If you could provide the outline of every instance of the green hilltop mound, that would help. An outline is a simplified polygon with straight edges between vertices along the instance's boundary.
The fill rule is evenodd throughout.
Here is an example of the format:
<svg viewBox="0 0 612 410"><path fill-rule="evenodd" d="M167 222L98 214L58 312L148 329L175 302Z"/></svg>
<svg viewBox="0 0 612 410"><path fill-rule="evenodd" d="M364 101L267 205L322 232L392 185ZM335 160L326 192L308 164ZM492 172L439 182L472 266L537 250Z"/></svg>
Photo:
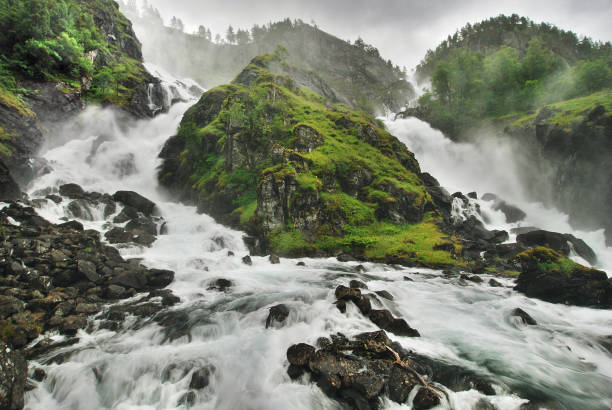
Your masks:
<svg viewBox="0 0 612 410"><path fill-rule="evenodd" d="M421 179L419 166L412 153L368 113L330 102L326 98L296 84L290 77L272 73L269 68L278 65L289 67L277 54L256 57L230 84L217 87L204 94L198 103L189 109L182 120L178 133L167 142L160 155L164 160L159 172L160 182L180 199L196 203L200 210L233 227L245 230L252 236L251 247L259 252L271 252L287 256L323 256L347 252L360 259L388 261L433 266L445 266L461 263L454 255L461 250L452 238L441 231L442 217Z"/></svg>

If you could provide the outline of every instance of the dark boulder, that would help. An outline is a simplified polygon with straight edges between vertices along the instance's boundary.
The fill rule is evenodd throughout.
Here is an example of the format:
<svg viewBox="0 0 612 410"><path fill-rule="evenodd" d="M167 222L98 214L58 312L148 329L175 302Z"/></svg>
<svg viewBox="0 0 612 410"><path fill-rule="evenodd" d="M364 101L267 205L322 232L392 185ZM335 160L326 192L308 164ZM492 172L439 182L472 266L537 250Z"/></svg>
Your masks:
<svg viewBox="0 0 612 410"><path fill-rule="evenodd" d="M284 304L280 304L270 308L268 316L266 320L266 328L269 328L275 321L281 323L285 321L288 316L290 312L288 307Z"/></svg>
<svg viewBox="0 0 612 410"><path fill-rule="evenodd" d="M244 255L246 256L242 257L242 262L247 265L251 266L252 264L252 260L250 256L251 255Z"/></svg>
<svg viewBox="0 0 612 410"><path fill-rule="evenodd" d="M269 256L269 260L271 264L279 264L280 262L280 260L278 256L273 254Z"/></svg>
<svg viewBox="0 0 612 410"><path fill-rule="evenodd" d="M312 346L304 343L300 343L295 345L290 346L287 352L287 358L290 364L296 366L303 366L307 365L309 361L315 352L315 348Z"/></svg>
<svg viewBox="0 0 612 410"><path fill-rule="evenodd" d="M75 220L72 220L58 225L58 227L75 230L76 231L82 231L85 229L84 228L83 224Z"/></svg>
<svg viewBox="0 0 612 410"><path fill-rule="evenodd" d="M420 335L418 331L410 327L404 319L394 318L390 312L386 310L372 310L369 314L369 319L382 329L386 330L399 336L419 337Z"/></svg>
<svg viewBox="0 0 612 410"><path fill-rule="evenodd" d="M521 272L516 283L515 290L523 293L528 296L554 303L560 303L603 308L612 308L612 279L608 279L606 273L598 270L584 267L573 262L554 250L542 247L538 247L522 253L517 256L521 264Z"/></svg>
<svg viewBox="0 0 612 410"><path fill-rule="evenodd" d="M124 205L132 207L141 212L146 216L151 216L154 211L156 206L153 202L141 195L135 192L131 191L117 191L112 197L115 201L123 203Z"/></svg>
<svg viewBox="0 0 612 410"><path fill-rule="evenodd" d="M197 369L192 375L189 387L191 389L199 390L204 388L208 386L210 382L210 378L214 370L213 366L208 366Z"/></svg>
<svg viewBox="0 0 612 410"><path fill-rule="evenodd" d="M507 223L513 223L521 221L527 217L526 213L519 208L504 201L500 201L493 205L493 209L501 211L505 215Z"/></svg>
<svg viewBox="0 0 612 410"><path fill-rule="evenodd" d="M483 223L474 216L467 217L467 219L456 224L454 228L457 234L471 241L481 241L485 243L494 244L501 243L509 239L509 234L505 231L496 230L490 231L485 228Z"/></svg>
<svg viewBox="0 0 612 410"><path fill-rule="evenodd" d="M433 391L431 389L421 388L418 392L413 401L412 409L417 410L425 410L430 409L440 404L440 397Z"/></svg>
<svg viewBox="0 0 612 410"><path fill-rule="evenodd" d="M77 184L73 183L65 184L59 187L59 193L63 196L72 199L79 199L85 197L85 192L81 186Z"/></svg>
<svg viewBox="0 0 612 410"><path fill-rule="evenodd" d="M538 230L518 235L516 239L518 244L528 248L541 246L549 248L559 252L566 256L570 253L570 248L567 237L563 234L542 230Z"/></svg>
<svg viewBox="0 0 612 410"><path fill-rule="evenodd" d="M523 324L530 325L537 325L537 323L528 313L523 310L519 308L515 308L511 313L511 316L519 318Z"/></svg>
<svg viewBox="0 0 612 410"><path fill-rule="evenodd" d="M376 294L385 299L390 300L394 300L394 298L392 294L385 290L381 290L379 291L375 291Z"/></svg>
<svg viewBox="0 0 612 410"><path fill-rule="evenodd" d="M368 287L364 282L357 280L351 280L349 284L350 288L368 289Z"/></svg>
<svg viewBox="0 0 612 410"><path fill-rule="evenodd" d="M209 285L208 289L211 290L218 290L222 292L224 292L228 290L233 284L230 280L222 278L221 278L214 281Z"/></svg>
<svg viewBox="0 0 612 410"><path fill-rule="evenodd" d="M27 377L27 365L26 361L22 355L0 340L0 408L8 410L19 410L23 408L24 404L24 395Z"/></svg>

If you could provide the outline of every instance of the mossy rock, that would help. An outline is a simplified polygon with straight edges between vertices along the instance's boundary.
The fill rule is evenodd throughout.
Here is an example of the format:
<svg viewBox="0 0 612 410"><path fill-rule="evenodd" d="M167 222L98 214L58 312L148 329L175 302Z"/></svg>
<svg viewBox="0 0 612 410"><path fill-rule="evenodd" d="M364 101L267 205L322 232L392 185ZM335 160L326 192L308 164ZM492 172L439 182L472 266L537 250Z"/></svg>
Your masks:
<svg viewBox="0 0 612 410"><path fill-rule="evenodd" d="M440 215L420 177L420 168L412 153L368 113L330 102L320 95L296 86L290 77L271 73L266 65L278 60L278 56L260 56L252 61L232 83L209 90L184 116L177 135L166 144L161 156L164 160L159 175L161 182L181 199L195 202L200 210L233 227L245 230L256 238L257 250L285 256L321 256L347 252L364 259L434 266L461 265L454 248L460 243L442 232Z"/></svg>

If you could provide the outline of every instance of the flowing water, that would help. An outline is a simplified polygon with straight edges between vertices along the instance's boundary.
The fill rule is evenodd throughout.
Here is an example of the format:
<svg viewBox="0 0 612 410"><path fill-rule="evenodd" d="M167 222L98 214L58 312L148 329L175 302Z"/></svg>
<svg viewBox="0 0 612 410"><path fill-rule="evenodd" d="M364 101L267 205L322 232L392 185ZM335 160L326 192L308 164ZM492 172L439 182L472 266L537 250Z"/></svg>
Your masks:
<svg viewBox="0 0 612 410"><path fill-rule="evenodd" d="M146 266L174 270L177 276L169 287L182 301L164 313L180 319L165 321L163 326L151 320L130 318L116 331L98 329L94 318L91 333L79 331L80 343L63 349L71 355L63 364L33 364L44 369L49 376L26 395L26 409L179 409L178 401L189 389L192 369L211 364L215 369L209 386L198 392L193 409L331 409L341 408L307 380L291 381L287 374L286 348L299 341L314 344L317 338L339 332L350 336L377 328L352 305L342 315L333 304L335 287L353 278L365 281L371 290L389 290L396 300L380 302L421 332L421 338L392 337L406 348L487 374L493 374L506 386L488 399L498 409L517 409L525 401L513 392L529 392L536 398L541 391L574 409L604 409L612 407L612 358L598 343L600 337L612 333L612 311L555 305L525 297L513 291L511 279L499 279L506 287L494 288L484 284L469 284L438 271L365 264L367 273L355 273L355 263L341 263L333 259L302 259L306 266L296 266L296 260L282 259L279 265L271 265L265 257L254 257L252 266L243 265L241 259L248 251L242 241L242 233L223 227L206 215L197 214L195 208L174 203L158 191L156 177L157 155L166 139L174 133L182 115L191 102L175 104L167 114L128 126L121 124L111 111L89 108L48 145L45 156L54 170L33 182L30 192L72 181L91 191L112 193L120 189L134 190L155 201L169 229L149 248L134 247L120 248L124 257L139 257ZM462 157L469 148L455 145L414 119L386 123L391 131L415 152L422 165L450 189L511 192L528 213L530 223L571 232L564 216L523 200L503 176L491 172L481 179L483 162L464 163ZM441 408L474 409L484 396L475 391L452 393ZM270 306L284 302L292 311L284 325L266 329L264 325ZM515 307L523 307L540 325L526 328L508 315ZM40 214L58 223L68 210L49 201ZM109 226L102 213L93 212L93 221L82 221L86 227L104 230ZM210 282L219 278L231 279L233 286L224 292L209 289ZM494 225L506 226L503 217L480 203ZM189 335L170 340L166 337L172 328L189 329ZM384 408L409 408L390 402L384 402ZM494 162L484 151L479 160Z"/></svg>

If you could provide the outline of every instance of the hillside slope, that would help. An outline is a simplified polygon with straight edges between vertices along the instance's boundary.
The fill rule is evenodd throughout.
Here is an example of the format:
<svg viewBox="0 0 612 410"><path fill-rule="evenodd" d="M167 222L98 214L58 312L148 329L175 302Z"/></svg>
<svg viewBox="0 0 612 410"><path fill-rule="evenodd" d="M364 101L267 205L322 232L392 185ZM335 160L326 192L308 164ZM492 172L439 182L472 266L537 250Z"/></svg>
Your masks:
<svg viewBox="0 0 612 410"><path fill-rule="evenodd" d="M32 176L30 160L42 142L42 123L57 123L82 110L87 103L117 106L127 113L137 118L150 117L167 108L160 81L147 72L142 63L141 46L132 29L131 24L120 12L113 0L63 0L50 2L41 0L0 1L0 131L0 159L23 184Z"/></svg>
<svg viewBox="0 0 612 410"><path fill-rule="evenodd" d="M405 79L404 73L389 61L382 60L377 49L361 41L351 44L302 21L283 20L263 27L255 26L250 32L241 30L243 38L231 42L227 40L213 40L205 34L188 34L179 29L166 27L154 9L137 10L126 5L121 8L134 23L136 31L141 38L147 38L143 50L148 61L161 65L178 76L193 78L208 89L229 82L257 55L273 53L280 45L288 51L286 60L300 75L291 74L297 83L320 93L324 91L330 100L378 114L383 113L386 107L397 113L415 94L413 88Z"/></svg>
<svg viewBox="0 0 612 410"><path fill-rule="evenodd" d="M412 153L369 115L329 101L307 89L298 87L290 77L273 74L268 67L286 63L273 55L256 57L231 84L220 86L209 91L184 116L178 134L168 141L160 155L165 160L159 172L160 181L179 199L196 203L200 210L231 226L245 230L252 236L251 247L255 252L271 252L286 256L331 255L346 251L361 259L392 261L433 266L457 265L455 241L441 231L443 217L423 182L419 166Z"/></svg>

